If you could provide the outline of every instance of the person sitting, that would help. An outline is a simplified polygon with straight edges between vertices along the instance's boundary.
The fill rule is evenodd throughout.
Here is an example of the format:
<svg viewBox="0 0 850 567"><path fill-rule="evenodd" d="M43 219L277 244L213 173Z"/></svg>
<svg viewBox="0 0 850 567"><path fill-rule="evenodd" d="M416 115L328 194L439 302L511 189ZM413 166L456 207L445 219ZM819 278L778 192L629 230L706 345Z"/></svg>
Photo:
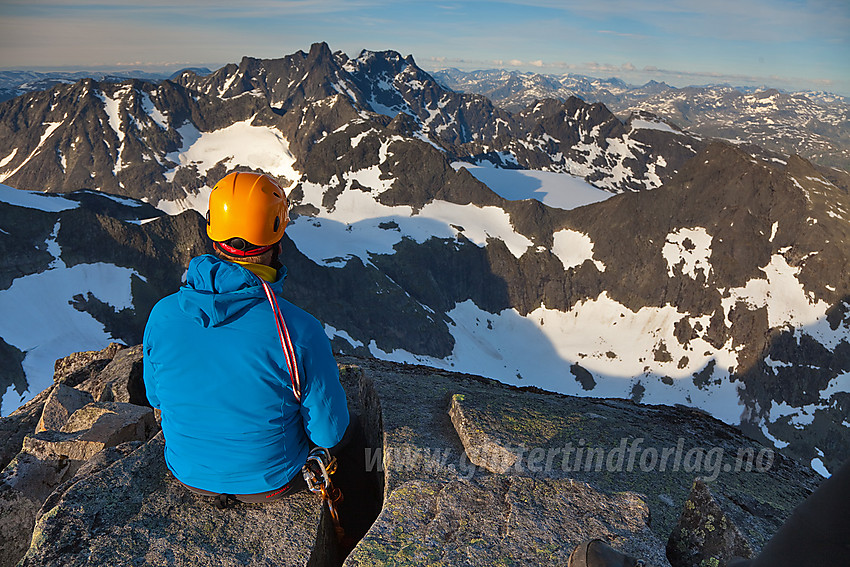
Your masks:
<svg viewBox="0 0 850 567"><path fill-rule="evenodd" d="M185 284L177 292L160 300L151 312L144 331L144 382L150 404L161 411L166 463L175 478L193 492L210 496L229 495L242 502L269 502L305 488L301 470L312 446L326 447L335 452L352 436L357 423L349 414L335 359L321 322L281 297L286 271L280 263L281 241L289 220L289 203L283 188L269 176L253 173L231 173L219 181L210 194L206 229L217 254L194 257L189 264Z"/></svg>

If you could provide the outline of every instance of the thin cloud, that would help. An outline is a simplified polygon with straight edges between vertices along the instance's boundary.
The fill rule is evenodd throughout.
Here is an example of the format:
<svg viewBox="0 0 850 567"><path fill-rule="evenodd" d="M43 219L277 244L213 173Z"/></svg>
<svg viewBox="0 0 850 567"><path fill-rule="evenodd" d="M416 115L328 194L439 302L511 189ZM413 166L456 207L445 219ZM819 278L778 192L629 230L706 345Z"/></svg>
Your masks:
<svg viewBox="0 0 850 567"><path fill-rule="evenodd" d="M635 66L631 63L627 62L620 65L609 64L607 63L588 62L581 67L591 72L618 73L616 72L629 72L634 70Z"/></svg>
<svg viewBox="0 0 850 567"><path fill-rule="evenodd" d="M619 37L623 37L631 39L646 39L650 36L639 34L630 33L618 32L610 30L598 30L597 33L601 34L614 35Z"/></svg>

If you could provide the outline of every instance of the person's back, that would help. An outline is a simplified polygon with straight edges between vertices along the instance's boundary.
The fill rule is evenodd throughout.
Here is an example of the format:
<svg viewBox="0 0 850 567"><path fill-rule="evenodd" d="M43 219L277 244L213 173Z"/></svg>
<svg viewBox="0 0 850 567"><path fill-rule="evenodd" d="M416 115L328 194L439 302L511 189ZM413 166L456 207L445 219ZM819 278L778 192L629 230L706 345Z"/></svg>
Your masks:
<svg viewBox="0 0 850 567"><path fill-rule="evenodd" d="M149 401L161 410L168 466L180 482L201 492L248 495L278 492L299 477L311 443L328 448L340 443L350 421L334 358L321 324L315 318L280 297L286 269L275 270L280 239L286 226L288 205L281 189L267 177L244 173L229 175L218 184L211 195L207 230L222 258L206 255L191 260L186 283L178 292L161 300L151 312L144 336L144 377ZM292 372L276 322L275 307L283 317L296 362ZM266 296L265 284L273 295Z"/></svg>

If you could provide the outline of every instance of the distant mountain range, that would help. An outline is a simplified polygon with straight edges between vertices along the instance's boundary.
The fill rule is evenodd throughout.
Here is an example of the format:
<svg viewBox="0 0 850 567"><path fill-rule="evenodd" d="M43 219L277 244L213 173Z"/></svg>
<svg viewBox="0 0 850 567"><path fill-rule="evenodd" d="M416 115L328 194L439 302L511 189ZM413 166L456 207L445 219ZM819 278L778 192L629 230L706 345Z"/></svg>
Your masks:
<svg viewBox="0 0 850 567"><path fill-rule="evenodd" d="M89 78L104 82L120 82L130 79L139 79L156 82L174 77L186 70L184 69L171 74L153 73L137 70L107 72L87 71L59 71L43 72L27 70L14 70L0 71L0 102L14 98L28 92L48 89L56 84L73 83L83 79ZM201 75L210 73L210 69L197 67L187 69Z"/></svg>
<svg viewBox="0 0 850 567"><path fill-rule="evenodd" d="M787 155L797 154L818 164L850 171L850 99L832 93L810 91L789 93L766 87L756 88L733 87L726 85L678 88L653 81L641 86L629 85L618 79L598 79L576 75L548 75L500 70L464 72L453 68L432 73L441 84L453 90L487 96L498 106L515 112L538 100L552 98L563 100L575 95L587 102L600 102L622 117L641 111L650 112L696 135L755 144Z"/></svg>
<svg viewBox="0 0 850 567"><path fill-rule="evenodd" d="M295 218L284 239L288 297L321 319L336 351L437 366L565 393L699 407L825 472L839 465L850 449L850 341L850 175L756 145L693 135L645 110L618 119L605 105L576 98L538 100L513 112L482 95L452 91L398 52L364 52L352 59L322 43L280 59L244 59L203 76L189 70L168 81L103 82L87 79L24 94L0 104L0 182L11 187L0 192L0 309L15 316L0 320L0 386L4 413L49 382L53 360L76 350L100 348L112 337L135 345L153 302L178 286L186 259L208 249L201 218L211 186L230 170L265 171L289 187Z"/></svg>

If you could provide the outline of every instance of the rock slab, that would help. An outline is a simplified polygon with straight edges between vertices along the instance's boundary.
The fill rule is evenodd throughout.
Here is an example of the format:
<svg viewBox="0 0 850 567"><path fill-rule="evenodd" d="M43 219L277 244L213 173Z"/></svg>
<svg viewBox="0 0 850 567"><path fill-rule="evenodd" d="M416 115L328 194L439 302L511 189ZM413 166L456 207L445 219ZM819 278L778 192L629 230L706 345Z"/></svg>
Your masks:
<svg viewBox="0 0 850 567"><path fill-rule="evenodd" d="M318 498L309 493L301 493L275 503L258 505L236 504L223 510L216 509L207 498L193 495L171 476L164 462L164 440L161 433L128 456L73 484L49 510L45 510L36 525L31 545L19 567L66 567L112 565L140 565L184 567L225 566L331 565L334 561L332 540L334 532Z"/></svg>
<svg viewBox="0 0 850 567"><path fill-rule="evenodd" d="M657 539L648 527L649 510L640 495L628 492L608 496L583 483L569 480L538 479L509 475L485 477L477 481L456 480L448 482L409 481L392 492L381 515L366 536L346 560L345 567L442 565L449 566L510 565L565 565L573 548L586 539L601 538L656 565L664 563Z"/></svg>
<svg viewBox="0 0 850 567"><path fill-rule="evenodd" d="M497 435L493 435L494 431L486 431L480 427L464 413L463 402L465 398L465 394L454 394L449 410L449 415L463 445L466 453L471 462L492 472L501 474L509 471L518 461L519 455L509 447L510 442Z"/></svg>
<svg viewBox="0 0 850 567"><path fill-rule="evenodd" d="M77 410L94 401L93 397L87 392L82 391L63 383L59 383L54 386L47 399L35 432L39 432L48 430L59 431L63 428L72 414Z"/></svg>
<svg viewBox="0 0 850 567"><path fill-rule="evenodd" d="M115 446L128 441L149 439L158 428L151 408L116 402L95 402L87 405L74 412L60 431L44 431L25 438L23 444L23 450L41 459L70 460L76 462L78 467L102 449Z"/></svg>

